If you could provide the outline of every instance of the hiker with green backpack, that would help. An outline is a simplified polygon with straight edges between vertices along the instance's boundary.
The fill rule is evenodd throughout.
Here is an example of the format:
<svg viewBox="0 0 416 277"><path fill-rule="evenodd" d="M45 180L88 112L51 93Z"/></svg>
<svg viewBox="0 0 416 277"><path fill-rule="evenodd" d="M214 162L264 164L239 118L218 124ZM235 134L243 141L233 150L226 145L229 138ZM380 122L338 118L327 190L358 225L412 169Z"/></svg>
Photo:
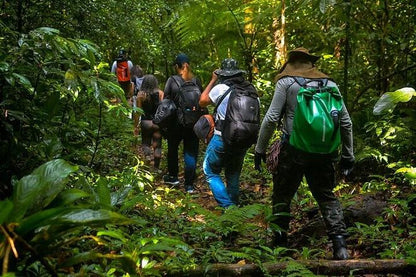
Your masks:
<svg viewBox="0 0 416 277"><path fill-rule="evenodd" d="M273 99L261 125L259 137L255 149L255 168L261 172L261 162L266 160L266 152L270 139L275 131L277 126L283 119L282 130L283 135L280 139L280 150L276 170L273 174L273 216L272 223L274 231L274 246L287 246L287 234L290 218L290 204L304 176L313 195L318 204L326 226L328 235L333 244L333 257L337 260L348 259L346 240L347 233L341 206L333 191L336 185L335 180L335 163L339 158L339 146L341 145L340 169L344 175L348 175L352 170L354 162L352 124L349 114L343 102L342 97L335 82L315 67L315 63L320 57L310 54L306 48L298 48L288 52L288 59L278 74Z"/></svg>

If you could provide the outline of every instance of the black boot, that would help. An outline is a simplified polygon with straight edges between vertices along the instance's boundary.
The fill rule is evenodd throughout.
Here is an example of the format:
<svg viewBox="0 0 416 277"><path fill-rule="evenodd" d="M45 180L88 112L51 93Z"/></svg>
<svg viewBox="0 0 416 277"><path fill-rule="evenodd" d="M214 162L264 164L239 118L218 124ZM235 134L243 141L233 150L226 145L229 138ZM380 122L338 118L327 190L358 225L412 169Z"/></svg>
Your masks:
<svg viewBox="0 0 416 277"><path fill-rule="evenodd" d="M333 259L336 260L345 260L349 258L349 256L346 247L346 241L344 236L340 235L336 235L332 237L333 247Z"/></svg>
<svg viewBox="0 0 416 277"><path fill-rule="evenodd" d="M287 233L283 231L276 231L278 232L274 232L273 242L273 246L276 247L285 247L287 248L288 246Z"/></svg>

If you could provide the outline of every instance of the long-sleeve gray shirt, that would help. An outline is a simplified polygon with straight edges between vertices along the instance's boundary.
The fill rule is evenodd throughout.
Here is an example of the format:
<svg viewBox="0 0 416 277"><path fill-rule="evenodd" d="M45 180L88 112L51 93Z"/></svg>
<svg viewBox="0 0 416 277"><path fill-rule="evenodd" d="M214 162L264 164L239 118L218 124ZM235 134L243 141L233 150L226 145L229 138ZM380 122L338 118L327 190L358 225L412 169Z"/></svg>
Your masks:
<svg viewBox="0 0 416 277"><path fill-rule="evenodd" d="M283 119L283 123L282 130L284 134L290 135L293 129L293 123L294 115L297 104L297 93L300 87L293 77L283 77L276 83L274 95L272 101L266 114L265 115L261 125L260 132L256 146L255 151L259 153L265 153L268 147L269 141L273 134L278 123ZM342 157L350 160L354 160L353 147L353 143L352 122L348 112L344 104L343 105L340 120L342 147ZM336 83L329 79L327 86L337 87ZM310 85L315 85L313 81Z"/></svg>

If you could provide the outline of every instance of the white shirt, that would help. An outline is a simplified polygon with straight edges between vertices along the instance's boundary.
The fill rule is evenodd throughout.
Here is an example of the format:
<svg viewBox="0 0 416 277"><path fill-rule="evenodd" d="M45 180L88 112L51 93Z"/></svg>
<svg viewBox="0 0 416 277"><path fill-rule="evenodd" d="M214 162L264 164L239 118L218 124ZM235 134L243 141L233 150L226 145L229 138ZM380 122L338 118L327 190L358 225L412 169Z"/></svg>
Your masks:
<svg viewBox="0 0 416 277"><path fill-rule="evenodd" d="M217 106L219 101L221 97L229 88L229 86L225 84L218 84L213 87L209 93L209 97L212 102ZM217 110L215 121L220 120L224 120L227 108L230 93L227 94L218 107ZM213 134L221 135L221 131L215 129Z"/></svg>

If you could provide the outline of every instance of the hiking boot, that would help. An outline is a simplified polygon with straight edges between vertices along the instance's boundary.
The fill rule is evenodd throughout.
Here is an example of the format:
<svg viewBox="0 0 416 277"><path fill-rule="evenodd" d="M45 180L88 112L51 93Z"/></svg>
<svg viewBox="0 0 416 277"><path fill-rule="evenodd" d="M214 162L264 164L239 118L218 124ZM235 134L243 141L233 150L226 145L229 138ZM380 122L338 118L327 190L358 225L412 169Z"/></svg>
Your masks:
<svg viewBox="0 0 416 277"><path fill-rule="evenodd" d="M333 259L336 260L345 260L349 258L349 256L346 248L346 244L345 237L341 235L336 235L332 237L333 247Z"/></svg>
<svg viewBox="0 0 416 277"><path fill-rule="evenodd" d="M274 247L283 247L287 248L288 246L288 242L287 233L283 231L279 231L281 232L274 232L273 242L272 243Z"/></svg>
<svg viewBox="0 0 416 277"><path fill-rule="evenodd" d="M195 193L195 189L193 185L189 185L185 186L185 191L190 194L191 194Z"/></svg>
<svg viewBox="0 0 416 277"><path fill-rule="evenodd" d="M163 178L164 183L167 184L174 185L178 185L179 183L179 181L177 177L172 176L168 175L164 175Z"/></svg>

